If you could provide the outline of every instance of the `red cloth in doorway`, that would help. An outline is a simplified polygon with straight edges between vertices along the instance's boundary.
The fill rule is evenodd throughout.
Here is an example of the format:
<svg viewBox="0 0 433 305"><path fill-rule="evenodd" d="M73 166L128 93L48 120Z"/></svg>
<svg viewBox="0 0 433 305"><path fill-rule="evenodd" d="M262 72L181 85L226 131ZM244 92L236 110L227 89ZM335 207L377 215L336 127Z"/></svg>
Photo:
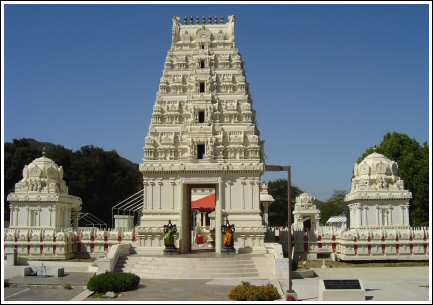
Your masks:
<svg viewBox="0 0 433 305"><path fill-rule="evenodd" d="M203 235L197 234L196 237L196 243L199 244L203 244L204 242L204 237Z"/></svg>
<svg viewBox="0 0 433 305"><path fill-rule="evenodd" d="M192 201L192 208L193 210L197 210L205 212L207 211L211 211L215 210L216 196L216 194L214 193L207 196L194 201Z"/></svg>

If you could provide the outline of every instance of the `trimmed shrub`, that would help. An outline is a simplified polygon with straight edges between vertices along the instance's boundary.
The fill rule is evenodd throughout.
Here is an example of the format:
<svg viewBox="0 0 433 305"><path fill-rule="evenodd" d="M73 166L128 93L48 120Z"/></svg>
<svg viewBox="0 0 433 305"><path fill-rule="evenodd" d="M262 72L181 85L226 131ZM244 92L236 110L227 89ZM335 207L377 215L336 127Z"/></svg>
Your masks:
<svg viewBox="0 0 433 305"><path fill-rule="evenodd" d="M242 282L241 284L231 289L229 296L230 299L240 301L271 301L276 300L281 298L277 290L273 285L269 284L264 286L260 286L252 285L248 282Z"/></svg>
<svg viewBox="0 0 433 305"><path fill-rule="evenodd" d="M140 278L136 275L132 273L124 273L106 272L106 273L95 275L88 281L87 285L87 289L92 291L105 293L109 291L120 292L137 289L140 281Z"/></svg>
<svg viewBox="0 0 433 305"><path fill-rule="evenodd" d="M65 288L63 289L69 289L67 290L72 289L73 289L72 285L69 283L65 283L63 287Z"/></svg>

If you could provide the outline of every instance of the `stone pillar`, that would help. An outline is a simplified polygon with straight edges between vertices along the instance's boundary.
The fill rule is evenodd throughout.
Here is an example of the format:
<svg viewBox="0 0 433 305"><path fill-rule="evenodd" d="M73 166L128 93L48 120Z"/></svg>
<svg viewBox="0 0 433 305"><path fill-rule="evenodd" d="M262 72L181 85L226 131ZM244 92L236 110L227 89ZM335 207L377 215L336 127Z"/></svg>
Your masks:
<svg viewBox="0 0 433 305"><path fill-rule="evenodd" d="M380 226L380 210L378 205L376 205L376 225L379 226Z"/></svg>
<svg viewBox="0 0 433 305"><path fill-rule="evenodd" d="M150 209L153 210L154 208L154 189L155 183L154 181L150 181Z"/></svg>
<svg viewBox="0 0 433 305"><path fill-rule="evenodd" d="M358 219L358 227L361 227L363 225L362 218L362 207L360 206L357 207Z"/></svg>
<svg viewBox="0 0 433 305"><path fill-rule="evenodd" d="M405 211L404 206L400 206L401 214L401 224L404 225L405 225Z"/></svg>
<svg viewBox="0 0 433 305"><path fill-rule="evenodd" d="M388 226L389 224L389 211L388 209L384 209L383 211L385 216L385 225Z"/></svg>
<svg viewBox="0 0 433 305"><path fill-rule="evenodd" d="M11 204L9 205L10 211L10 216L9 227L13 227L14 225L14 206L13 208Z"/></svg>
<svg viewBox="0 0 433 305"><path fill-rule="evenodd" d="M172 200L171 209L174 210L175 208L175 188L176 182L173 180L171 180L170 183L172 187Z"/></svg>
<svg viewBox="0 0 433 305"><path fill-rule="evenodd" d="M158 206L161 211L162 207L162 187L163 183L161 179L158 182L158 194L159 192L158 197Z"/></svg>
<svg viewBox="0 0 433 305"><path fill-rule="evenodd" d="M264 220L265 226L268 226L268 213L269 203L267 202L263 202L264 212Z"/></svg>
<svg viewBox="0 0 433 305"><path fill-rule="evenodd" d="M379 221L378 225L381 226L383 226L383 218L382 213L383 215L383 211L380 207L377 211L378 216L379 214L378 218L379 216Z"/></svg>
<svg viewBox="0 0 433 305"><path fill-rule="evenodd" d="M408 226L409 226L409 208L408 206L404 206L403 209L404 218L403 216L404 221L403 225Z"/></svg>
<svg viewBox="0 0 433 305"><path fill-rule="evenodd" d="M206 226L206 212L201 212L201 224L202 226Z"/></svg>
<svg viewBox="0 0 433 305"><path fill-rule="evenodd" d="M389 213L389 225L393 225L393 219L392 215L393 211L393 207L391 206L390 205L388 209Z"/></svg>
<svg viewBox="0 0 433 305"><path fill-rule="evenodd" d="M222 247L222 234L221 230L222 222L222 206L224 201L223 194L224 194L223 183L222 178L219 178L218 185L218 199L216 203L215 212L215 252L217 253L221 253Z"/></svg>
<svg viewBox="0 0 433 305"><path fill-rule="evenodd" d="M71 211L72 226L75 228L76 227L78 227L79 223L79 219L80 213L79 211ZM50 226L51 224L51 216L52 218L51 213L51 208L50 211Z"/></svg>
<svg viewBox="0 0 433 305"><path fill-rule="evenodd" d="M180 253L189 253L190 251L189 247L191 239L191 233L189 225L190 220L187 218L192 216L187 214L187 208L184 206L187 204L185 198L185 192L184 188L187 186L183 184L183 179L180 179L179 186L179 195L180 201L179 199L180 207L179 205L180 225L180 234L179 247Z"/></svg>
<svg viewBox="0 0 433 305"><path fill-rule="evenodd" d="M245 209L245 186L246 184L245 180L242 180L241 182L242 188L241 195L242 209Z"/></svg>

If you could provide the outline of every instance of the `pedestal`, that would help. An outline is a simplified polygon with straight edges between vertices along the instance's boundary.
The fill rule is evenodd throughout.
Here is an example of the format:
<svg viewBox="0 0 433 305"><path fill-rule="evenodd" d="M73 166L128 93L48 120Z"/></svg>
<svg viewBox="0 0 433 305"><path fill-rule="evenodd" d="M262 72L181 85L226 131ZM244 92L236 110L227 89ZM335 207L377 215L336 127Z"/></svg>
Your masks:
<svg viewBox="0 0 433 305"><path fill-rule="evenodd" d="M234 247L229 248L223 247L221 250L221 254L236 254L236 251Z"/></svg>
<svg viewBox="0 0 433 305"><path fill-rule="evenodd" d="M166 248L163 250L163 254L166 255L174 255L178 254L178 249L173 247L174 248Z"/></svg>

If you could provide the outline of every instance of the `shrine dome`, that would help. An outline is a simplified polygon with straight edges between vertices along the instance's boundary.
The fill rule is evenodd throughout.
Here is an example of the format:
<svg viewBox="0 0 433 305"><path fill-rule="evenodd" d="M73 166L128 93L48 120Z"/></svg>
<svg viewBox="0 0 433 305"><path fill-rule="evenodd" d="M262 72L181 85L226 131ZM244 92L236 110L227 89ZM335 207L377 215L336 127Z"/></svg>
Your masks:
<svg viewBox="0 0 433 305"><path fill-rule="evenodd" d="M15 185L15 191L18 192L23 191L27 192L30 191L64 193L69 193L65 182L63 179L63 170L62 166L58 166L52 159L46 157L44 151L42 156L33 160L33 161L24 167L22 180Z"/></svg>
<svg viewBox="0 0 433 305"><path fill-rule="evenodd" d="M313 196L308 193L304 193L306 192L303 193L296 197L296 203L314 203L315 199Z"/></svg>
<svg viewBox="0 0 433 305"><path fill-rule="evenodd" d="M57 165L52 159L46 157L44 152L43 156L35 159L29 164L25 167L23 173L23 177L27 176L30 178L45 178L57 180L63 180L63 171L62 167Z"/></svg>
<svg viewBox="0 0 433 305"><path fill-rule="evenodd" d="M359 164L355 164L354 171L354 177L379 176L398 176L398 166L396 162L389 159L383 155L375 152L365 157Z"/></svg>

